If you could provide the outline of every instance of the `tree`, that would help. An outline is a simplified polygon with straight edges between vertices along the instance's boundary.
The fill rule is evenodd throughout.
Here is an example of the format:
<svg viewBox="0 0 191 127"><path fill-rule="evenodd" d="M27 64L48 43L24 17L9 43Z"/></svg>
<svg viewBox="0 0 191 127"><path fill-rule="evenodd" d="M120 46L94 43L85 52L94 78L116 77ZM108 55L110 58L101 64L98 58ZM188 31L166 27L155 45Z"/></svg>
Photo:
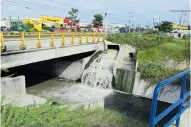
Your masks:
<svg viewBox="0 0 191 127"><path fill-rule="evenodd" d="M86 27L87 30L90 31L92 27L92 24L88 24Z"/></svg>
<svg viewBox="0 0 191 127"><path fill-rule="evenodd" d="M188 30L190 30L190 25L188 25Z"/></svg>
<svg viewBox="0 0 191 127"><path fill-rule="evenodd" d="M30 30L34 28L34 24L28 22L25 24L26 28Z"/></svg>
<svg viewBox="0 0 191 127"><path fill-rule="evenodd" d="M103 26L103 16L101 14L98 14L94 15L94 17L95 18L92 23L93 23L93 25L97 28L99 26Z"/></svg>
<svg viewBox="0 0 191 127"><path fill-rule="evenodd" d="M126 27L122 27L119 29L120 33L126 33L127 31Z"/></svg>
<svg viewBox="0 0 191 127"><path fill-rule="evenodd" d="M53 24L49 29L50 32L54 32L56 28Z"/></svg>
<svg viewBox="0 0 191 127"><path fill-rule="evenodd" d="M13 31L18 31L18 26L16 25L11 25L10 30Z"/></svg>
<svg viewBox="0 0 191 127"><path fill-rule="evenodd" d="M173 26L173 23L168 21L163 21L160 25L159 23L158 30L160 31L167 32L171 32L173 29L172 24Z"/></svg>
<svg viewBox="0 0 191 127"><path fill-rule="evenodd" d="M68 18L72 20L72 22L71 26L74 26L72 25L77 23L75 22L79 22L79 19L77 19L78 11L78 9L76 9L72 8L71 11L68 12L69 16Z"/></svg>

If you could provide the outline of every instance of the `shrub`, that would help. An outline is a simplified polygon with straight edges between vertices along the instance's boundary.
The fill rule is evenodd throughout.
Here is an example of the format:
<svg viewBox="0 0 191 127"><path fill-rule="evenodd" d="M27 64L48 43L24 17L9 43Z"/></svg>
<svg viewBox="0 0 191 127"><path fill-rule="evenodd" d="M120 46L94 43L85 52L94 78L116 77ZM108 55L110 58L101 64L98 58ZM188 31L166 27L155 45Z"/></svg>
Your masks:
<svg viewBox="0 0 191 127"><path fill-rule="evenodd" d="M188 40L178 39L171 36L169 36L165 33L160 32L155 34L150 33L144 34L133 33L123 34L114 34L108 35L108 40L113 42L115 43L124 44L128 44L132 45L136 47L138 52L137 54L137 58L139 62L139 70L142 74L144 78L151 78L158 82L159 81L163 80L181 71L182 70L169 69L165 68L165 66L160 63L165 63L166 57L170 60L175 60L179 62L183 61L184 60L189 60L190 56L190 43Z"/></svg>
<svg viewBox="0 0 191 127"><path fill-rule="evenodd" d="M82 127L99 126L103 125L108 126L116 126L121 125L128 126L141 127L145 127L149 126L145 124L130 117L127 117L123 114L117 111L113 110L104 109L97 108L93 109L85 110L81 108L74 110L69 110L68 111L69 107L62 108L55 105L51 105L47 103L46 104L40 105L34 105L22 107L13 106L12 104L9 104L2 106L1 111L1 123L2 127L19 127L23 126L28 127Z"/></svg>

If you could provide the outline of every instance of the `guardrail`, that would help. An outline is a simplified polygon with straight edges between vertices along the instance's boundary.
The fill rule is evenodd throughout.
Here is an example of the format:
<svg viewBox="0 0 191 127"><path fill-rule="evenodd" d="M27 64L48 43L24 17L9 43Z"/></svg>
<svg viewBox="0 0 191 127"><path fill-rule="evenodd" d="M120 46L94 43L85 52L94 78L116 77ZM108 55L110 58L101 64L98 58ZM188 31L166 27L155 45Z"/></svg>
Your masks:
<svg viewBox="0 0 191 127"><path fill-rule="evenodd" d="M153 127L163 118L168 114L174 109L177 107L178 107L178 111L175 116L170 119L164 126L164 127L168 127L173 124L174 121L176 121L176 127L178 127L180 123L180 117L185 110L190 107L190 101L186 102L183 107L183 104L187 98L191 95L191 91L190 91L185 94L185 92L187 77L188 73L190 73L190 69L189 69L174 76L157 84L154 90L154 92L153 97L151 110L150 115L149 127ZM159 92L161 88L178 79L179 79L182 78L182 83L181 88L180 99L178 100L161 113L157 116L156 117L157 104Z"/></svg>
<svg viewBox="0 0 191 127"><path fill-rule="evenodd" d="M5 42L8 42L13 41L20 42L20 49L25 51L26 47L25 41L30 40L36 40L36 46L37 48L41 48L42 47L41 42L41 40L46 40L50 39L50 47L54 47L55 46L54 43L55 39L61 39L61 46L64 46L65 44L65 36L71 36L71 42L72 46L74 43L74 39L77 35L79 38L79 44L82 44L82 37L85 36L86 38L86 43L88 43L93 42L91 43L97 42L104 41L105 37L104 38L104 33L96 32L97 33L91 32L84 32L86 33L78 32L55 32L47 33L42 32L34 33L23 33L25 32L13 34L3 33L1 31L0 41L1 39L1 52L5 52L6 51L6 47ZM18 39L12 39L10 38L12 37L20 38ZM11 39L5 39L5 38L9 38ZM26 38L26 37L30 37L31 38ZM47 36L49 37L51 38L47 38ZM91 40L90 38L91 36Z"/></svg>

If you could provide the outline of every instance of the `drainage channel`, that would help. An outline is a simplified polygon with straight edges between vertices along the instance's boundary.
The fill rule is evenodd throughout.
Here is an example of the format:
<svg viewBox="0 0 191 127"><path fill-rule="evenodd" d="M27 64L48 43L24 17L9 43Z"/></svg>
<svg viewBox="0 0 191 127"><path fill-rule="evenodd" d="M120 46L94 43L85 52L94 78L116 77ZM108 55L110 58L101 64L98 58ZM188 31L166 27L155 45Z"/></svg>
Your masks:
<svg viewBox="0 0 191 127"><path fill-rule="evenodd" d="M87 69L85 69L81 76L80 80L76 81L72 81L68 79L61 77L54 78L37 84L27 88L26 90L28 94L30 94L44 98L47 98L52 100L56 102L63 102L64 104L77 103L87 104L87 103L91 104L91 103L103 101L105 97L113 93L112 86L112 78L113 80L112 67L113 63L117 55L117 50L109 50L105 53L102 53L91 63ZM76 73L74 69L72 73ZM62 77L65 74L61 74Z"/></svg>

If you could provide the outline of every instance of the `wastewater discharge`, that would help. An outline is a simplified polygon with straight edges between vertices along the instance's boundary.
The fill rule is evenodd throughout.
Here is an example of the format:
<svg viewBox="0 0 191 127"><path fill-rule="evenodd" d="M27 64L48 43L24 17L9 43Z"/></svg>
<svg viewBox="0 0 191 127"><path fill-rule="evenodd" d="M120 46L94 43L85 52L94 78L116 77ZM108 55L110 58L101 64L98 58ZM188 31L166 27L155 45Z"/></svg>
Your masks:
<svg viewBox="0 0 191 127"><path fill-rule="evenodd" d="M83 73L82 78L82 83L91 87L95 88L110 89L112 88L112 84L113 74L112 69L113 71L113 63L116 57L117 53L117 51L115 50L109 50L108 53L104 53L102 54L96 59L91 64Z"/></svg>
<svg viewBox="0 0 191 127"><path fill-rule="evenodd" d="M71 102L85 102L100 99L102 99L113 92L112 88L113 70L113 63L116 57L117 53L117 51L115 50L108 50L107 53L104 53L100 54L98 58L93 61L87 69L83 72L81 80L82 82L78 84L66 86L65 87L60 89L57 93L55 93L56 96L61 98L65 100L69 100Z"/></svg>
<svg viewBox="0 0 191 127"><path fill-rule="evenodd" d="M33 93L36 91L36 95L47 98L51 98L56 101L60 101L66 103L75 102L79 102L84 103L96 100L104 99L104 97L108 96L108 95L113 93L112 87L113 71L113 63L115 59L117 54L117 50L109 50L105 53L100 54L98 58L93 61L89 67L85 70L84 71L81 78L81 83L69 82L64 81L60 81L53 79L46 82L42 84L36 85L32 87L28 88L28 91L32 91L30 92Z"/></svg>

